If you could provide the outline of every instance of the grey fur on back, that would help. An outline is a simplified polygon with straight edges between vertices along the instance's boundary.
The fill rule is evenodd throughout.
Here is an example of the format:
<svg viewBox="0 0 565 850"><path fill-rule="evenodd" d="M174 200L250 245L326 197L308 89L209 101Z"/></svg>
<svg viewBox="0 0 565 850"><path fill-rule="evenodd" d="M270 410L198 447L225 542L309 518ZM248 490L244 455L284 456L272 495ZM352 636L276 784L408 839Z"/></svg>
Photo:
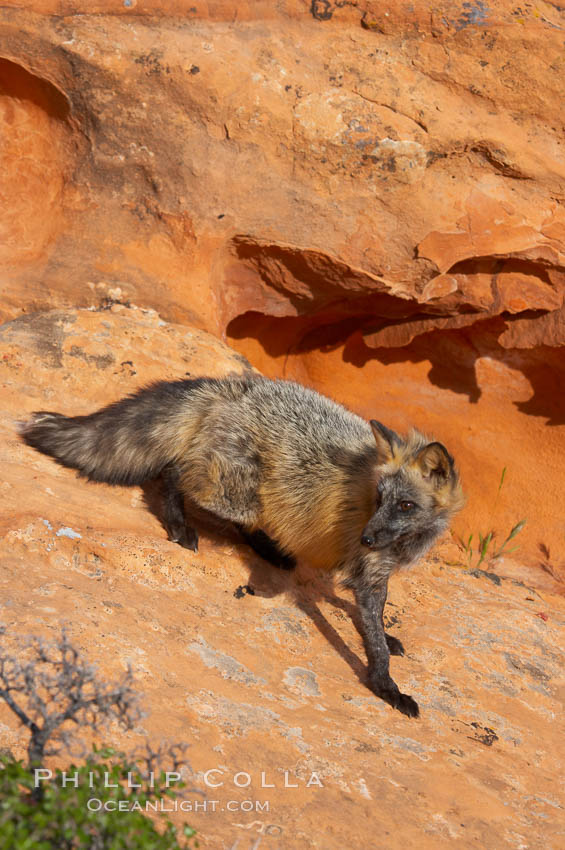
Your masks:
<svg viewBox="0 0 565 850"><path fill-rule="evenodd" d="M376 445L369 425L362 419L326 397L295 383L255 378L204 383L193 395L191 408L200 412L198 432L191 436L187 449L180 461L183 489L209 510L250 528L261 528L276 539L284 549L318 563L323 556L327 569L335 566L344 553L335 551L337 531L343 544L339 549L347 548L347 515L363 490L374 491L374 470L378 459ZM361 528L358 521L351 529L357 539Z"/></svg>

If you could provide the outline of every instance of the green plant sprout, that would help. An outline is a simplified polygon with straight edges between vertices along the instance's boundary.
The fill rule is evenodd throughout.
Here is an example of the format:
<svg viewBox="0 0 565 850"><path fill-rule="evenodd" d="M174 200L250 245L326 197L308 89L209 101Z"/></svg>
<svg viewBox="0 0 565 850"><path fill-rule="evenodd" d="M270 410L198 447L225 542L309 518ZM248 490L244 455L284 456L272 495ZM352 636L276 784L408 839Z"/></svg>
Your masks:
<svg viewBox="0 0 565 850"><path fill-rule="evenodd" d="M466 542L460 537L456 539L466 555L468 569L472 566L473 556L477 557L474 567L479 568L485 560L494 560L505 554L509 554L519 548L519 544L508 548L508 544L516 537L526 524L526 518L515 524L501 545L496 545L496 532L492 529L485 535L478 533L478 544L473 548L474 533L470 534ZM491 515L494 515L505 479L507 470L506 465L502 471Z"/></svg>

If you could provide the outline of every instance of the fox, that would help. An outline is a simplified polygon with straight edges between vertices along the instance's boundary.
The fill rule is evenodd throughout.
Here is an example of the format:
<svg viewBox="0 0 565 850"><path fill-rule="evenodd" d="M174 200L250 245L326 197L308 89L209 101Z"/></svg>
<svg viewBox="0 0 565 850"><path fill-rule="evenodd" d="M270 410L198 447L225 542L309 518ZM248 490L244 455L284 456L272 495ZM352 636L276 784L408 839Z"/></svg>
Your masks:
<svg viewBox="0 0 565 850"><path fill-rule="evenodd" d="M163 524L170 540L196 553L199 539L187 501L233 526L262 558L278 568L293 569L299 561L338 575L342 585L353 591L359 613L368 662L367 685L374 694L408 717L418 717L419 705L410 695L402 693L388 671L390 655L405 655L401 640L385 633L383 615L390 574L417 561L447 528L451 518L463 505L462 488L454 460L444 445L415 430L403 437L377 420L366 420L322 394L295 382L247 374L220 378L203 377L154 383L93 413L74 417L46 411L36 412L18 427L24 442L91 481L134 486L161 477Z"/></svg>

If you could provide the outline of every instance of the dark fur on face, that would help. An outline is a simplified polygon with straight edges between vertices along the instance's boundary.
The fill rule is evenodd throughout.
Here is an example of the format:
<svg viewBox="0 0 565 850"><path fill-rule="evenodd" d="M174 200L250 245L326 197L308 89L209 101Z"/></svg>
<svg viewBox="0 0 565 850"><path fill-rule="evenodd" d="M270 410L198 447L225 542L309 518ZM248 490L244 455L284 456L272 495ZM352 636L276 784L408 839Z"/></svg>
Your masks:
<svg viewBox="0 0 565 850"><path fill-rule="evenodd" d="M406 564L416 559L422 551L428 548L430 542L445 529L448 520L447 511L437 507L434 503L433 497L419 487L401 470L391 475L386 475L381 478L377 487L376 510L363 531L362 543L370 549L392 556L398 564Z"/></svg>
<svg viewBox="0 0 565 850"><path fill-rule="evenodd" d="M385 462L381 469L376 491L375 511L363 531L360 543L368 549L377 552L397 566L411 563L427 550L435 538L446 529L451 514L461 507L462 500L457 473L451 456L441 443L427 440L423 434L413 431L405 441L396 433L373 421L371 424L376 441Z"/></svg>

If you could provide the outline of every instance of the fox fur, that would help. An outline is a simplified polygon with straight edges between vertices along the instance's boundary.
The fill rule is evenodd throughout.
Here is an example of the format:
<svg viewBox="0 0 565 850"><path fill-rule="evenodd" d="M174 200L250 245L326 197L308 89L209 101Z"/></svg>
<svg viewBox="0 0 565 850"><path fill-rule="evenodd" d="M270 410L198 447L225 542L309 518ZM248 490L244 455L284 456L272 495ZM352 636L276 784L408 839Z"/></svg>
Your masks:
<svg viewBox="0 0 565 850"><path fill-rule="evenodd" d="M279 567L289 568L302 559L317 569L337 571L345 584L353 588L360 609L369 664L369 687L389 703L411 717L419 713L414 699L401 693L389 674L389 653L404 654L401 642L385 634L382 619L388 579L393 570L417 560L447 527L451 516L462 506L462 493L454 462L444 446L413 430L405 439L374 420L369 423L328 398L295 383L248 376L219 379L203 378L157 383L87 416L70 417L50 412L36 412L20 429L25 442L92 481L135 486L161 475L164 483L164 520L170 539L196 551L199 538L190 518L185 515L185 498L236 526L258 553Z"/></svg>

